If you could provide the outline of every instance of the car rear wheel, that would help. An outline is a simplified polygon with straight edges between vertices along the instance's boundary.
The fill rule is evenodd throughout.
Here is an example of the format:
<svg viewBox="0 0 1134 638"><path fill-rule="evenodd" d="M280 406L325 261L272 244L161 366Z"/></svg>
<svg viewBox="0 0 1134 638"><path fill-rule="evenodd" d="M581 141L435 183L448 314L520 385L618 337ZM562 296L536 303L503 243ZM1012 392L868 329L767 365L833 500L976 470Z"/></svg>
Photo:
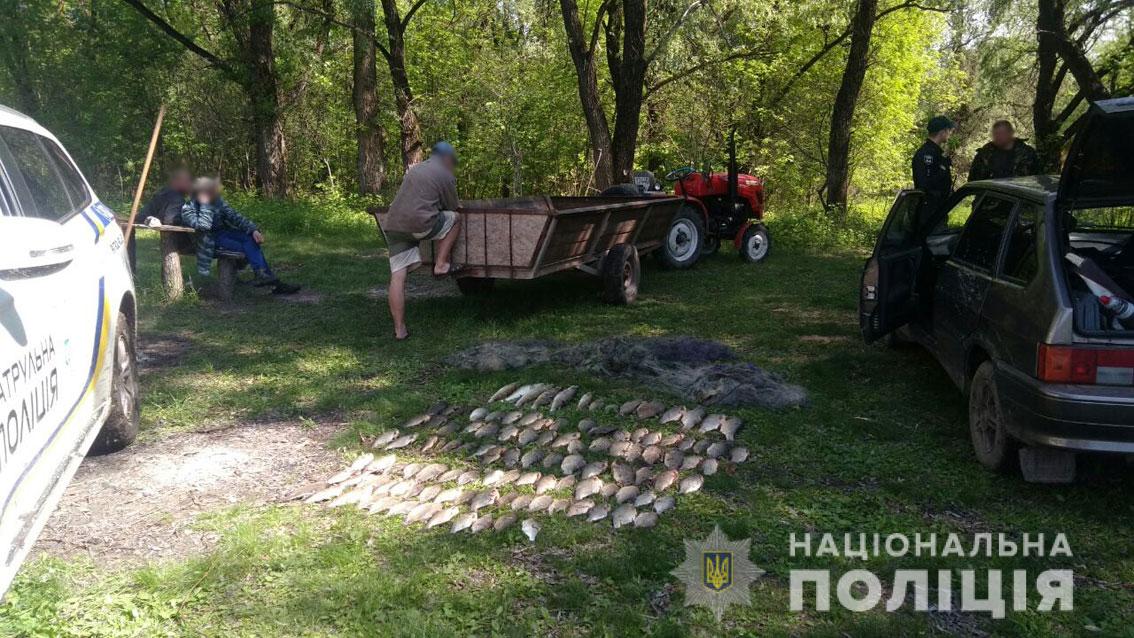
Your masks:
<svg viewBox="0 0 1134 638"><path fill-rule="evenodd" d="M977 460L988 469L999 472L1010 471L1016 457L1017 447L1016 442L1008 434L994 377L995 368L991 361L985 361L979 366L970 383L969 398L969 424L971 440Z"/></svg>
<svg viewBox="0 0 1134 638"><path fill-rule="evenodd" d="M690 206L683 206L674 217L667 232L664 245L657 253L663 265L675 269L687 269L693 266L700 258L705 237L704 222L700 213Z"/></svg>
<svg viewBox="0 0 1134 638"><path fill-rule="evenodd" d="M623 305L632 303L636 300L641 270L637 249L632 244L618 244L609 250L602 263L601 275L603 286L603 300L610 304Z"/></svg>
<svg viewBox="0 0 1134 638"><path fill-rule="evenodd" d="M136 348L134 330L126 314L119 313L114 343L110 405L110 410L107 418L87 454L98 455L119 451L133 442L138 434L140 414L139 389Z"/></svg>
<svg viewBox="0 0 1134 638"><path fill-rule="evenodd" d="M767 229L763 224L753 224L747 229L742 237L740 248L740 255L743 260L750 263L757 263L763 261L767 256L770 250L771 242Z"/></svg>

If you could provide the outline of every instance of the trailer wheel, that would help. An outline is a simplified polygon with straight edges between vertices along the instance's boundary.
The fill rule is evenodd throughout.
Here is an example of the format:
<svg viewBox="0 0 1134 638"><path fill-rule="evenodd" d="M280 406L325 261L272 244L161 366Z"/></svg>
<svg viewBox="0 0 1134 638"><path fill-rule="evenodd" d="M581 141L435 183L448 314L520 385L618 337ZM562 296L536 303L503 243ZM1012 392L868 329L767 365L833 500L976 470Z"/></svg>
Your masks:
<svg viewBox="0 0 1134 638"><path fill-rule="evenodd" d="M458 277L455 281L459 290L463 295L470 296L483 296L492 292L495 286L495 279L491 278L465 277Z"/></svg>
<svg viewBox="0 0 1134 638"><path fill-rule="evenodd" d="M664 266L674 269L687 269L693 266L701 257L705 239L704 222L700 213L690 206L686 205L681 208L674 217L667 232L665 242L657 254Z"/></svg>
<svg viewBox="0 0 1134 638"><path fill-rule="evenodd" d="M607 252L602 264L601 275L603 287L603 301L620 306L635 302L637 296L641 270L639 258L636 248L631 244L617 244Z"/></svg>
<svg viewBox="0 0 1134 638"><path fill-rule="evenodd" d="M767 256L770 250L771 245L771 241L766 227L762 224L757 223L750 226L743 235L740 247L740 255L743 260L750 263L757 263L763 261Z"/></svg>

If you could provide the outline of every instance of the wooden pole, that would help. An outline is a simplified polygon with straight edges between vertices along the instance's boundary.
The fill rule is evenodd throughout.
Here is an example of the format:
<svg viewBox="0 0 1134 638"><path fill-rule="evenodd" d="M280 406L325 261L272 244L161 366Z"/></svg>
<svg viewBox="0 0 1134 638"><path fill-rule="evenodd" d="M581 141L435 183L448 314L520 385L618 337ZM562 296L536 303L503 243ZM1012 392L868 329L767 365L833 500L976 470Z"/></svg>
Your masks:
<svg viewBox="0 0 1134 638"><path fill-rule="evenodd" d="M143 193L148 174L159 137L165 111L165 107L163 103L160 107L154 127L139 182L134 197L129 218L125 231L125 240L129 242L133 233L133 228Z"/></svg>

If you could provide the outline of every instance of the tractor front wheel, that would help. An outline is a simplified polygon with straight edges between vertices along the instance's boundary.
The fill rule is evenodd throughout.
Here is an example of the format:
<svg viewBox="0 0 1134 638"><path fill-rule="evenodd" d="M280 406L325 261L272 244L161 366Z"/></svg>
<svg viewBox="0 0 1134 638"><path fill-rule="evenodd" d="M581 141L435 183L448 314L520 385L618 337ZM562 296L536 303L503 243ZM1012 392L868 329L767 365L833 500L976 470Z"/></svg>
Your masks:
<svg viewBox="0 0 1134 638"><path fill-rule="evenodd" d="M668 230L665 242L658 254L663 265L675 269L687 269L693 266L700 258L705 238L704 222L701 214L691 206L685 205L675 215Z"/></svg>
<svg viewBox="0 0 1134 638"><path fill-rule="evenodd" d="M767 256L770 250L771 242L767 229L763 224L752 224L745 232L742 237L740 248L740 255L743 260L750 263L758 263L764 260Z"/></svg>

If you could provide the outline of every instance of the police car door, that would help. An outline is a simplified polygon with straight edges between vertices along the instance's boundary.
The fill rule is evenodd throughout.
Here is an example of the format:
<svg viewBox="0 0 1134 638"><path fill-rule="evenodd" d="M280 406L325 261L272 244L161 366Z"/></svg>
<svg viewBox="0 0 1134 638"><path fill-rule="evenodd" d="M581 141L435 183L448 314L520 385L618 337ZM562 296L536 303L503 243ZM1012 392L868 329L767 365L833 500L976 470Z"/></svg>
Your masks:
<svg viewBox="0 0 1134 638"><path fill-rule="evenodd" d="M27 129L0 126L0 297L0 509L0 592L4 591L89 446L106 405L108 380L104 378L109 322L96 253L105 226L94 212L92 193L55 141Z"/></svg>
<svg viewBox="0 0 1134 638"><path fill-rule="evenodd" d="M859 306L861 331L866 342L870 343L909 322L916 314L918 276L923 256L922 232L919 214L924 195L919 191L902 191L894 203L881 231L872 256L865 264L861 280Z"/></svg>

